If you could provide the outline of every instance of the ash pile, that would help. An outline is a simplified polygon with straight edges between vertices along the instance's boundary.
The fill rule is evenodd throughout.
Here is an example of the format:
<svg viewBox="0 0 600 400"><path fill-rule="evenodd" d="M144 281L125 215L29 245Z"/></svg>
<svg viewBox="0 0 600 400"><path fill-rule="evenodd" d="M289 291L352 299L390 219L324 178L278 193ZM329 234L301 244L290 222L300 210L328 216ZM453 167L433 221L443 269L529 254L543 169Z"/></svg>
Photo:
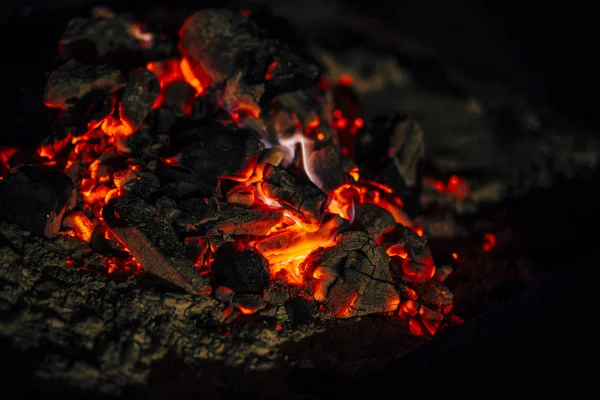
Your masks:
<svg viewBox="0 0 600 400"><path fill-rule="evenodd" d="M146 383L154 366L172 354L193 369L212 361L252 371L285 371L286 347L339 326L359 326L362 317L373 314L388 332L383 343L400 343L392 353L397 356L423 341L408 336L430 337L455 321L452 317L453 295L443 282L453 270L448 264L437 267L421 228L416 222L425 153L424 135L417 122L401 113L364 120L346 78L334 83L317 63L264 34L248 16L225 10L202 10L187 17L177 37L162 37L129 20L100 9L90 18L72 20L59 43L60 67L49 75L43 101L58 113L53 129L34 155L14 148L2 153L0 192L0 279L4 288L0 301L4 316L0 331L19 349L51 348L36 365L36 376L46 380L61 379L80 388L115 394L127 387Z"/></svg>

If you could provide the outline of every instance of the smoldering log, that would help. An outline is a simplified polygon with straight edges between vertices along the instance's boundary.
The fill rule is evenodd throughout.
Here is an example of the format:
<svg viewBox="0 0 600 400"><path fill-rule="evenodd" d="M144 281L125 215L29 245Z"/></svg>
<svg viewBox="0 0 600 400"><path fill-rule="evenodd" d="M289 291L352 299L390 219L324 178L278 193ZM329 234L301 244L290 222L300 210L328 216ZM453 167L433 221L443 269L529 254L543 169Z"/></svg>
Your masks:
<svg viewBox="0 0 600 400"><path fill-rule="evenodd" d="M262 294L269 282L269 261L261 255L251 250L236 250L234 245L230 244L223 244L217 251L214 256L214 260L211 265L211 270L215 277L216 285L221 286L225 286L237 293L249 293Z"/></svg>
<svg viewBox="0 0 600 400"><path fill-rule="evenodd" d="M313 297L320 302L337 317L346 318L380 312L392 311L396 309L401 301L394 287L388 264L388 256L384 249L380 246L365 232L346 232L338 235L336 239L337 245L329 248L322 248L312 252L305 261L302 267L311 279Z"/></svg>
<svg viewBox="0 0 600 400"><path fill-rule="evenodd" d="M210 293L211 289L208 280L200 275L191 261L185 256L185 252L172 227L160 217L156 209L139 198L131 195L113 198L103 207L102 215L110 229L138 260L145 270L158 276L194 294L202 295Z"/></svg>
<svg viewBox="0 0 600 400"><path fill-rule="evenodd" d="M264 236L276 225L283 221L283 212L279 210L265 210L258 208L221 202L214 198L202 199L198 198L181 201L178 207L182 212L173 224L183 232L193 232L199 235L221 234L238 235L253 235Z"/></svg>
<svg viewBox="0 0 600 400"><path fill-rule="evenodd" d="M55 169L47 167L34 165L23 165L13 170L5 179L0 181L0 220L14 223L36 235L53 237L58 234L65 211L68 207L74 205L75 197L74 185L70 178L63 173Z"/></svg>
<svg viewBox="0 0 600 400"><path fill-rule="evenodd" d="M134 127L139 127L151 110L153 105L160 93L160 82L157 76L152 72L145 68L138 68L132 72L124 88L121 100L121 116L126 118L131 122Z"/></svg>
<svg viewBox="0 0 600 400"><path fill-rule="evenodd" d="M275 199L287 207L292 214L309 224L319 225L323 220L325 207L327 200L327 195L317 187L311 181L304 181L281 168L268 164L264 167L263 180L260 184L263 191L270 199Z"/></svg>
<svg viewBox="0 0 600 400"><path fill-rule="evenodd" d="M81 101L87 96L101 96L115 91L121 88L125 85L125 80L121 72L105 64L99 65L82 64L74 60L70 60L64 64L51 74L45 86L44 99L45 104L57 108L66 109L72 107L77 101Z"/></svg>

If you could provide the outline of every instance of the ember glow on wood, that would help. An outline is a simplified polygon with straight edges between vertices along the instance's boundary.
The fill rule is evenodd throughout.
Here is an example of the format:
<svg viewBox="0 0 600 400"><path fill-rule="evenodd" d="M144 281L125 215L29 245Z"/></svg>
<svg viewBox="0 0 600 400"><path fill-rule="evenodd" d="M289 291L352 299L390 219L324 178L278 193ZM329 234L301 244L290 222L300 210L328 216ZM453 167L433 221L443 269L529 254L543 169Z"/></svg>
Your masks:
<svg viewBox="0 0 600 400"><path fill-rule="evenodd" d="M276 315L278 331L313 318L350 318L379 313L404 320L413 335L432 336L451 319L452 294L442 283L453 269L436 266L423 233L405 207L414 202L423 183L424 134L416 121L400 114L364 120L357 106L348 107L353 77L343 75L336 95L322 70L275 39L265 37L247 16L226 10L202 10L189 16L179 31L179 58L166 58L157 47L152 34L111 14L73 21L59 44L63 64L49 75L44 96L44 104L59 111L55 127L36 153L35 164L16 168L9 162L16 151L3 150L0 217L37 235L60 236L85 244L96 257L104 257L104 274L150 274L195 296L211 296L223 305L222 322L247 314ZM466 190L456 176L438 190L459 195ZM114 55L123 52L137 52L136 62L114 63ZM73 268L86 268L85 260L69 258L63 261ZM496 239L486 235L484 248L491 251ZM15 207L27 207L28 214L11 212ZM115 40L97 35L98 31L117 36ZM285 319L272 310L284 306Z"/></svg>

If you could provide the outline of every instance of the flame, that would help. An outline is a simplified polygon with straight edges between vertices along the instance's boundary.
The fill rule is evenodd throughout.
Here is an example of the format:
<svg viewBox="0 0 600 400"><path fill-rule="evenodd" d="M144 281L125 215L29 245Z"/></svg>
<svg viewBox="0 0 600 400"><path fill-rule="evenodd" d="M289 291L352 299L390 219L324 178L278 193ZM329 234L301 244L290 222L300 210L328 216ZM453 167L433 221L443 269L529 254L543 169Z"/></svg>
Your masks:
<svg viewBox="0 0 600 400"><path fill-rule="evenodd" d="M309 223L288 210L282 199L273 197L263 181L266 160L240 171L219 177L228 181L227 202L279 212L282 219L262 236L194 237L185 239L186 249L193 249L194 264L201 275L208 276L218 245L224 241L232 241L237 249L251 249L263 255L269 262L271 278L304 288L312 278L323 284L325 272L318 267L308 275L303 263L314 250L335 246L335 236L348 221L353 221L356 207L362 204L373 204L389 212L397 223L410 227L422 237L423 229L412 222L403 209L404 204L391 187L363 178L358 167L350 169L344 183L329 192L323 223ZM63 139L40 145L35 156L36 162L55 166L74 178L79 194L77 208L65 217L65 236L86 242L105 240L124 252L124 257L105 257L104 266L108 274L121 273L138 274L144 269L127 248L110 230L102 218L102 208L109 200L123 195L139 180L142 169L151 167L138 165L133 157L128 158L128 144L140 128L127 118L115 96L112 112L100 121L89 121L87 133L77 136L70 132ZM265 143L268 149L276 145L280 153L276 163L285 166L301 167L307 178L319 188L323 189L323 181L309 160L315 146L333 143L346 155L353 156L354 136L366 123L357 110L326 109L331 115L313 113L302 121L294 114L295 132L279 135L275 143ZM193 59L183 57L147 63L146 68L157 76L160 83L160 94L151 108L163 108L168 87L178 82L186 82L192 89L183 113L189 115L196 98L212 90L219 91L218 85L211 86L211 79ZM439 315L417 303L417 290L407 286L408 299L400 303L399 297L388 300L386 309L389 313L398 309L398 316L408 322L411 332L417 335L434 334L440 325ZM390 246L386 249L388 256L401 263L408 284L432 278L436 270L431 259L416 264L402 246ZM447 182L429 180L425 183L436 190L463 198L470 192L466 181L452 175ZM240 100L231 110L230 120L240 125L252 118L261 120L261 109L257 104ZM130 24L129 33L140 41L142 47L153 45L154 37L138 24ZM9 162L17 149L0 149L0 171L10 170ZM347 317L352 315L359 296L358 291L336 316ZM162 167L180 165L180 157L174 156L160 159ZM271 80L280 63L272 61L265 72L265 81ZM486 252L495 246L495 235L485 234L483 248ZM327 296L325 288L313 291L315 301L324 302ZM341 75L338 83L350 87L354 81L350 75ZM115 170L105 161L116 155L122 164ZM316 88L322 90L330 88L331 82L324 76ZM242 314L255 314L255 308L235 305ZM231 315L234 305L224 311L224 318ZM67 259L67 265L76 265L72 259ZM48 103L47 107L61 107Z"/></svg>

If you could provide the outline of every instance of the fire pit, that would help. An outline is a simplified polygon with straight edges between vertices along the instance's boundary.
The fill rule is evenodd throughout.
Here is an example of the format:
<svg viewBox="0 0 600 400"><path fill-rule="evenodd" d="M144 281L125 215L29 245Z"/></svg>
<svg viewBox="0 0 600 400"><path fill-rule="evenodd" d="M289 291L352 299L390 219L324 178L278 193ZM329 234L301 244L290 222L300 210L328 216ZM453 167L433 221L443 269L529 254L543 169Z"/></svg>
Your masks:
<svg viewBox="0 0 600 400"><path fill-rule="evenodd" d="M470 156L472 146L489 147L477 125L460 138L433 137L430 151L427 126L402 107L366 101L389 85L408 86L405 71L382 55L355 54L352 60L373 56L374 79L323 47L304 48L275 38L263 14L242 10L207 9L149 17L121 15L104 8L95 8L90 15L72 19L59 40L57 69L48 72L42 99L53 120L37 147L5 145L0 152L0 278L4 287L0 305L7 318L0 328L11 352L23 358L36 382L49 390L59 385L97 395L139 394L152 382L182 379L189 385L202 381L202 392L217 395L225 384L235 393L263 392L280 398L304 391L295 384L285 384L305 371L324 372L333 379L367 376L447 332L458 330L465 322L547 274L526 257L512 254L519 245L497 206L517 183L527 191L544 179L522 184L525 161L452 158L443 154L459 147ZM468 123L482 120L483 104L471 99L442 104L468 116ZM541 154L528 152L539 140L516 144L510 153L516 158ZM595 167L597 155L563 162L570 167ZM535 113L524 113L526 130L542 132ZM504 176L469 174L469 169L484 170L504 169ZM599 144L590 137L580 154L596 152ZM489 254L508 254L498 262Z"/></svg>

